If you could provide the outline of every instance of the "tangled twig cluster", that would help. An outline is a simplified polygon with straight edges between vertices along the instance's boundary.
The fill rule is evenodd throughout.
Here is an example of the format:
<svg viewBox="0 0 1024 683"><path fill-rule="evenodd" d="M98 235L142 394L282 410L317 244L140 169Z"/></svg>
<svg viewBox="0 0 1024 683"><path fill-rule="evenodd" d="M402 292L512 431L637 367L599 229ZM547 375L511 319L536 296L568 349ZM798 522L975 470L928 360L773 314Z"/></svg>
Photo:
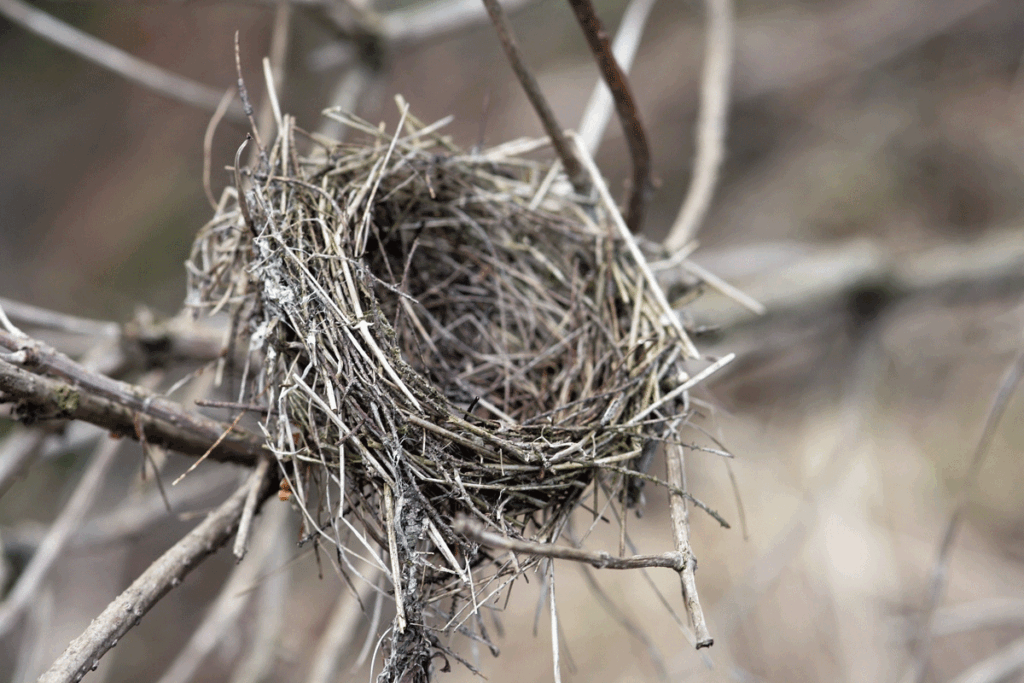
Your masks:
<svg viewBox="0 0 1024 683"><path fill-rule="evenodd" d="M392 135L347 115L334 114L365 138L357 144L337 144L310 136L315 153L302 157L296 147L297 128L283 116L275 146L260 153L245 188L229 188L214 219L199 233L189 265L191 306L209 312L231 310L240 344L249 344L239 399L265 411L261 425L282 469L283 486L302 512L310 540L335 547L340 569L359 573L352 558L362 553L391 579L396 610L387 665L389 680L426 680L433 653L447 650L437 634L461 631L488 640L477 619L479 608L538 560L491 553L456 518L464 516L507 537L543 544L554 544L586 492L593 508L636 505L643 480L661 481L643 471L659 442L679 443L678 429L688 416L686 389L694 384L684 365L695 352L676 316L672 315L631 235L616 228L614 207L575 195L559 169L523 156L544 143L524 141L466 154L403 110L398 134Z"/></svg>

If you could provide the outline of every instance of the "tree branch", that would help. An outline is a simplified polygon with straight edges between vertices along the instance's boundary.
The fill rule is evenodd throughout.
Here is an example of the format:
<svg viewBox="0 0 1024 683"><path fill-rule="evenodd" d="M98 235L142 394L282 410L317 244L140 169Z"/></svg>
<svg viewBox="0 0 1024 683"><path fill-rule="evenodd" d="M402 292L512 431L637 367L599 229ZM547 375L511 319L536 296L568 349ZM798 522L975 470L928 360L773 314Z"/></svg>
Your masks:
<svg viewBox="0 0 1024 683"><path fill-rule="evenodd" d="M656 0L632 0L625 10L612 46L614 56L624 73L628 73L634 61L644 29ZM592 156L596 154L615 105L603 77L598 80L581 117L578 134L582 144Z"/></svg>
<svg viewBox="0 0 1024 683"><path fill-rule="evenodd" d="M633 234L642 230L646 209L652 190L650 153L643 126L625 75L614 56L608 36L590 0L568 0L580 24L589 46L598 64L614 100L616 111L621 122L633 164L633 175L631 191L627 205L626 222Z"/></svg>
<svg viewBox="0 0 1024 683"><path fill-rule="evenodd" d="M250 486L248 480L226 501L156 561L100 614L39 679L39 683L77 683L120 638L125 634L165 595L176 586L198 565L227 541L237 527ZM272 493L272 487L267 487L262 494L264 499Z"/></svg>
<svg viewBox="0 0 1024 683"><path fill-rule="evenodd" d="M695 633L696 649L710 647L714 642L709 633L698 596L695 579L696 559L689 543L689 529L686 497L679 492L685 491L685 478L683 466L683 447L675 444L667 444L666 449L667 479L672 488L669 489L670 510L677 555L683 559L683 565L679 572L684 602Z"/></svg>
<svg viewBox="0 0 1024 683"><path fill-rule="evenodd" d="M734 22L732 0L705 0L707 23L704 64L697 126L696 151L688 193L677 218L663 244L670 251L675 251L683 247L693 239L711 204L720 168L724 158L725 139L729 105L730 77L734 37Z"/></svg>
<svg viewBox="0 0 1024 683"><path fill-rule="evenodd" d="M202 455L227 432L231 432L210 453L210 458L252 466L261 458L269 455L260 439L212 419L186 410L181 406L139 387L93 373L65 356L36 341L25 344L4 332L0 332L0 346L14 351L7 360L0 360L0 392L31 406L45 408L50 413L31 417L81 419L105 428L117 435L135 437L137 419L150 442L190 455ZM37 368L60 378L53 378L35 374L10 363L11 359L20 360L23 366Z"/></svg>
<svg viewBox="0 0 1024 683"><path fill-rule="evenodd" d="M525 63L523 56L513 35L511 26L498 0L482 0L498 34L499 39L514 72L550 139L575 190L584 196L589 195L591 189L581 162L569 142L562 128L559 124L536 79Z"/></svg>
<svg viewBox="0 0 1024 683"><path fill-rule="evenodd" d="M156 66L77 29L20 0L0 0L0 13L14 23L56 45L75 54L136 84L176 101L211 112L216 110L223 92ZM245 119L239 106L235 105L229 111L229 116L235 123L242 123Z"/></svg>
<svg viewBox="0 0 1024 683"><path fill-rule="evenodd" d="M487 531L480 521L465 516L461 516L455 520L452 528L457 533L488 547L536 556L575 561L589 564L599 569L617 569L621 570L658 567L669 568L679 572L684 570L685 558L678 553L667 553L655 555L638 555L624 558L614 556L605 551L591 551L564 546L519 540Z"/></svg>

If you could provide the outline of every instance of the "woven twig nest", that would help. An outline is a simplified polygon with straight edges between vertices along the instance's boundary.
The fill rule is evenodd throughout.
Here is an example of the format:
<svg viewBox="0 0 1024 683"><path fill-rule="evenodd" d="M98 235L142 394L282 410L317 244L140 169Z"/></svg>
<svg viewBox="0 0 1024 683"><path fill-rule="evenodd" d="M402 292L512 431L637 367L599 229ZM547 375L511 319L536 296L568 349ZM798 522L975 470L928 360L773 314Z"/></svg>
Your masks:
<svg viewBox="0 0 1024 683"><path fill-rule="evenodd" d="M574 197L555 168L520 156L543 144L529 141L466 154L407 115L398 138L349 117L340 117L364 140L344 145L313 139L311 157L298 156L294 128L286 116L276 143L247 176L244 213L234 188L229 188L214 219L199 232L189 265L191 306L233 312L239 343L249 345L240 398L268 410L261 425L314 541L335 544L341 568L356 571L350 552L370 558L393 583L396 611L384 673L391 680L426 680L432 656L448 649L439 635L461 630L487 640L475 610L535 562L485 550L454 530L453 519L467 514L505 536L554 543L586 491L597 492L620 507L636 502L635 465L658 441L678 441L677 429L685 418L684 361L693 354L685 333L668 309L631 237L618 231L606 206Z"/></svg>

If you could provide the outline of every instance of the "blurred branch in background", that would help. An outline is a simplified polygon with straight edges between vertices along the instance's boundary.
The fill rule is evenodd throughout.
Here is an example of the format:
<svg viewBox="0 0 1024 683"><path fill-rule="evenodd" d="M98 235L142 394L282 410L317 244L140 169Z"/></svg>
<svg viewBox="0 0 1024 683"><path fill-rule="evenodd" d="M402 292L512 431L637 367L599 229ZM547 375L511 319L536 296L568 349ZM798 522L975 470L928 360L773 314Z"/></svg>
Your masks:
<svg viewBox="0 0 1024 683"><path fill-rule="evenodd" d="M694 238L711 204L720 169L725 157L725 142L729 103L734 40L734 12L731 0L705 0L706 23L704 64L701 82L700 106L697 119L696 152L693 162L690 185L678 216L664 241L665 246L671 253L681 249Z"/></svg>
<svg viewBox="0 0 1024 683"><path fill-rule="evenodd" d="M183 77L144 61L87 34L20 0L0 0L0 13L11 21L53 43L134 83L171 99L212 113L218 109L223 92ZM241 109L236 105L229 108L227 116L235 122L245 121Z"/></svg>

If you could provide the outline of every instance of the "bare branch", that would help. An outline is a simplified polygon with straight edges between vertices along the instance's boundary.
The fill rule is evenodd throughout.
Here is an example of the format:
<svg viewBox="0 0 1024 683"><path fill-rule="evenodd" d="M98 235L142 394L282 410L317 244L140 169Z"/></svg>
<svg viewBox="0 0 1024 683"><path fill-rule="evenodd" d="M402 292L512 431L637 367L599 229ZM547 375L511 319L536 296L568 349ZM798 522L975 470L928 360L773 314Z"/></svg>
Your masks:
<svg viewBox="0 0 1024 683"><path fill-rule="evenodd" d="M733 58L734 22L732 0L704 0L707 19L704 66L702 77L701 94L697 125L696 145L697 149L690 185L679 214L664 243L669 252L680 249L693 239L710 206L724 153L729 101L731 63Z"/></svg>
<svg viewBox="0 0 1024 683"><path fill-rule="evenodd" d="M575 190L582 195L589 195L590 189L582 164L570 144L534 76L527 66L512 32L511 26L498 0L483 0L510 64L526 95L537 114L556 151Z"/></svg>
<svg viewBox="0 0 1024 683"><path fill-rule="evenodd" d="M89 372L66 358L60 364L67 373L60 379L39 376L0 359L0 391L10 397L51 412L41 417L84 420L100 426L117 435L134 436L138 418L149 441L188 455L202 455L227 431L231 431L209 455L213 459L252 466L268 453L259 439L204 416L186 410L177 404L144 391L140 388ZM0 344L11 338L3 335Z"/></svg>
<svg viewBox="0 0 1024 683"><path fill-rule="evenodd" d="M22 471L40 452L46 435L43 431L18 428L7 435L0 445L0 497L4 494Z"/></svg>
<svg viewBox="0 0 1024 683"><path fill-rule="evenodd" d="M226 635L238 631L238 621L253 595L249 589L258 581L261 574L267 570L267 561L275 547L285 542L283 537L289 510L287 506L277 505L269 508L252 553L248 560L236 566L205 614L202 621L192 632L191 637L157 683L187 683L195 677L204 659L213 651ZM266 477L255 471L246 485L259 490Z"/></svg>
<svg viewBox="0 0 1024 683"><path fill-rule="evenodd" d="M37 551L0 607L0 639L9 632L23 612L30 604L50 569L91 507L102 487L104 478L120 447L120 442L108 439L100 444L70 499L51 526Z"/></svg>
<svg viewBox="0 0 1024 683"><path fill-rule="evenodd" d="M709 647L713 644L699 600L695 579L696 559L689 543L689 533L688 514L685 496L678 494L679 490L686 491L683 458L683 446L668 444L666 448L666 461L668 472L668 482L674 488L669 490L670 509L677 553L676 556L681 558L683 565L679 572L684 602L693 627L696 639L696 649Z"/></svg>
<svg viewBox="0 0 1024 683"><path fill-rule="evenodd" d="M970 465L958 495L956 505L946 527L932 571L930 584L921 616L921 631L910 679L919 682L924 680L931 651L931 623L934 612L944 591L953 547L969 501L999 424L1006 411L1010 399L1024 377L1024 352L1020 352L1007 369L993 400L973 454ZM1017 668L1024 665L1024 640L1014 644L1011 660L1017 663L1001 675L989 678L982 676L973 677L966 674L957 681L990 681L1000 680ZM984 671L986 662L975 666Z"/></svg>
<svg viewBox="0 0 1024 683"><path fill-rule="evenodd" d="M55 330L95 337L116 337L120 331L120 327L117 323L90 319L58 312L2 297L0 297L0 309L3 309L9 319L21 323L27 327L32 327Z"/></svg>
<svg viewBox="0 0 1024 683"><path fill-rule="evenodd" d="M478 0L439 0L435 2L420 2L403 9L393 11L380 16L380 26L383 37L395 44L411 44L439 38L485 23L487 15L482 10ZM537 0L506 0L503 4L504 12L514 12L531 4Z"/></svg>
<svg viewBox="0 0 1024 683"><path fill-rule="evenodd" d="M0 13L13 22L51 42L75 54L136 84L176 101L211 112L215 111L222 96L222 91L170 72L138 58L95 37L81 31L20 0L0 0ZM228 115L235 122L244 122L244 117L240 108L233 106Z"/></svg>
<svg viewBox="0 0 1024 683"><path fill-rule="evenodd" d="M650 154L645 132L627 80L614 55L606 32L590 0L568 0L571 5L613 98L630 153L633 165L633 176L630 196L627 203L626 222L632 232L639 233L642 229L647 204L652 191Z"/></svg>
<svg viewBox="0 0 1024 683"><path fill-rule="evenodd" d="M250 486L247 481L226 501L156 561L127 589L111 603L67 649L39 679L39 683L77 683L119 639L126 633L165 595L182 581L192 570L227 541L237 527ZM265 490L264 495L269 496L272 490Z"/></svg>
<svg viewBox="0 0 1024 683"><path fill-rule="evenodd" d="M623 570L656 567L664 567L682 572L685 567L684 558L678 553L667 553L656 555L638 555L624 558L614 556L605 551L591 551L563 546L512 539L486 530L480 521L465 516L461 516L455 520L452 528L457 533L462 534L476 542L489 547L541 557L570 560L589 564L600 569L618 569Z"/></svg>
<svg viewBox="0 0 1024 683"><path fill-rule="evenodd" d="M623 71L628 74L636 55L644 29L656 0L632 0L626 9L612 45L613 53ZM614 107L614 103L610 91L602 78L597 82L587 103L578 128L578 135L583 145L592 156L596 155Z"/></svg>

